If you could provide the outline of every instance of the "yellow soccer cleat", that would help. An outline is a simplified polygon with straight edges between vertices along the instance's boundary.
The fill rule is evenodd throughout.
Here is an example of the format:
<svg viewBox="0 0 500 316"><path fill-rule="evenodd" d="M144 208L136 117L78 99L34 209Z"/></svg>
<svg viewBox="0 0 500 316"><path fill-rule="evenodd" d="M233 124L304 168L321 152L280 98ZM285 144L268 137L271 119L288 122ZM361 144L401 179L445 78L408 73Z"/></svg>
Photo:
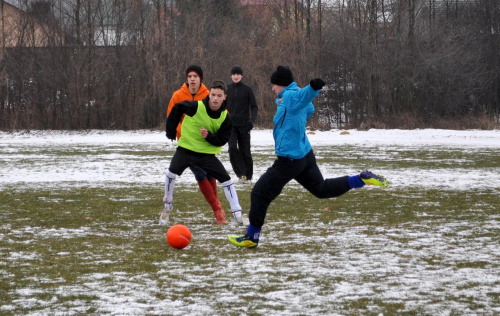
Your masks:
<svg viewBox="0 0 500 316"><path fill-rule="evenodd" d="M228 238L229 242L238 247L254 248L258 245L258 241L254 241L250 236L245 235L241 236L235 235L229 235Z"/></svg>
<svg viewBox="0 0 500 316"><path fill-rule="evenodd" d="M364 171L360 173L360 177L363 182L368 185L374 185L379 186L383 188L389 188L390 186L389 182L382 176L373 174L373 173L367 170Z"/></svg>

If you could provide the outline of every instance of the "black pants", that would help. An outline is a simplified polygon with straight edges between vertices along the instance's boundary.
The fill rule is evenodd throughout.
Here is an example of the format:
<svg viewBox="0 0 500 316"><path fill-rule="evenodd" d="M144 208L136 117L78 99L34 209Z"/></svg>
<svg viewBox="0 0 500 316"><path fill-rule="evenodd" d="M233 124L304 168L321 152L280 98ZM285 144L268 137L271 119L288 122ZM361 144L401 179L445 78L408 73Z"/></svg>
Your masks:
<svg viewBox="0 0 500 316"><path fill-rule="evenodd" d="M312 149L303 159L291 159L283 157L278 157L270 168L259 178L254 187L251 194L251 204L249 216L250 224L257 227L263 226L269 205L281 192L285 185L293 179L294 179L311 193L315 196L322 199L327 198L337 197L349 191L348 176L328 179L324 179L316 162L315 156Z"/></svg>
<svg viewBox="0 0 500 316"><path fill-rule="evenodd" d="M207 154L197 153L178 146L174 154L170 163L169 169L171 172L180 176L186 168L193 166L199 167L215 178L221 183L225 182L231 179L220 160L213 154Z"/></svg>
<svg viewBox="0 0 500 316"><path fill-rule="evenodd" d="M248 126L233 126L230 138L228 143L230 160L233 170L238 178L245 175L248 179L252 179L253 173L253 162L251 154L250 143L250 131L248 130Z"/></svg>

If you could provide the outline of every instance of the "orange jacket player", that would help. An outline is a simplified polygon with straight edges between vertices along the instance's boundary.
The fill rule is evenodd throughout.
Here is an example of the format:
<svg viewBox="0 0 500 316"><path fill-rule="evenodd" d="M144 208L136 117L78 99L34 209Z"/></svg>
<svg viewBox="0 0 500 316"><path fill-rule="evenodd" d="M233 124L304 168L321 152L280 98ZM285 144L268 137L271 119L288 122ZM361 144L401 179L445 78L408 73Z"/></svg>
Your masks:
<svg viewBox="0 0 500 316"><path fill-rule="evenodd" d="M187 68L186 73L186 81L179 90L175 91L168 105L167 114L167 118L175 104L184 101L200 101L204 99L210 93L206 86L202 83L203 77L203 73L200 67L195 65L192 65ZM183 117L177 127L177 139L179 139L181 135L181 126L183 119Z"/></svg>

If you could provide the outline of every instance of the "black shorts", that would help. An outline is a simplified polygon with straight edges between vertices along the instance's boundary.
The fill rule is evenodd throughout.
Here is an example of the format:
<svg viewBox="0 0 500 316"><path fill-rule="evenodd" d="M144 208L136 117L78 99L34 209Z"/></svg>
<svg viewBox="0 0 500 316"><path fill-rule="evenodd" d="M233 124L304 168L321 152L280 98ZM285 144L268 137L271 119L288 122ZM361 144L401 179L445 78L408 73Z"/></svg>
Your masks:
<svg viewBox="0 0 500 316"><path fill-rule="evenodd" d="M171 172L180 176L184 171L187 168L191 166L196 166L201 168L222 183L227 181L231 179L231 178L225 168L221 162L216 156L215 154L209 154L199 153L186 149L182 147L177 147L176 151L170 163L169 169Z"/></svg>

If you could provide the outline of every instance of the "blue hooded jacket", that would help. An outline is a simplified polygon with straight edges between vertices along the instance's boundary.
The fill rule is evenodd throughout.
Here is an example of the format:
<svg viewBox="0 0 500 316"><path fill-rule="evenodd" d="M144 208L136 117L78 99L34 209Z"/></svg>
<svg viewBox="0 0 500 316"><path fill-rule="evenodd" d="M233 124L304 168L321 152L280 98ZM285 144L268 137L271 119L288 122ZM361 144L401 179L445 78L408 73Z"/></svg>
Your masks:
<svg viewBox="0 0 500 316"><path fill-rule="evenodd" d="M277 111L273 119L274 125L273 135L275 142L275 149L276 155L293 159L300 159L306 156L310 152L312 148L306 134L306 123L315 110L312 100L319 95L320 90L315 91L309 85L303 88L299 88L295 81L282 90L276 99Z"/></svg>

